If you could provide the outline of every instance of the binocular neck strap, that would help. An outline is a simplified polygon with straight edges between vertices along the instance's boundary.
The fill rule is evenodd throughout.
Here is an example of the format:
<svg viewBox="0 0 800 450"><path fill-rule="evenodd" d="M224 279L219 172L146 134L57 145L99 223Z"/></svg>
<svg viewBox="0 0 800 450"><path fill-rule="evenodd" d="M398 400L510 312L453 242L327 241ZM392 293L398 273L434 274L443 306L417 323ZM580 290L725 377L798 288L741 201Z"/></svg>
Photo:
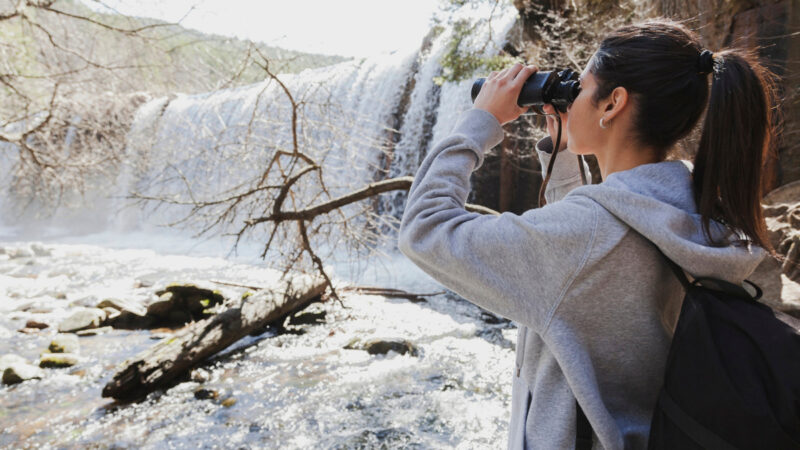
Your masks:
<svg viewBox="0 0 800 450"><path fill-rule="evenodd" d="M560 115L556 112L555 116L557 123L557 138L552 150L551 157L548 165L547 172L539 191L539 207L543 207L546 203L545 195L546 187L550 179L556 158L558 154L561 140L561 129L562 127ZM582 184L584 185L588 184L587 178L584 169L584 159L583 155L578 155L579 172L581 177Z"/></svg>

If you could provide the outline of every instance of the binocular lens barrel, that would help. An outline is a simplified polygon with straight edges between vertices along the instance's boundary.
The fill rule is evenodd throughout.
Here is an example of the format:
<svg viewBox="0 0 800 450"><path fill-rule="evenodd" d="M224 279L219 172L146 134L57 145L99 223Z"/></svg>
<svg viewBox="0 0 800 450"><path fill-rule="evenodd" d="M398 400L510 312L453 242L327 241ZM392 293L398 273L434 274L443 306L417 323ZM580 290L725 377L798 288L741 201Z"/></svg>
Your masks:
<svg viewBox="0 0 800 450"><path fill-rule="evenodd" d="M537 72L530 76L524 83L517 101L518 106L523 107L532 106L537 112L542 113L541 107L546 104L551 104L563 113L569 105L573 102L580 92L580 85L578 79L578 74L569 69L561 71L549 71ZM471 95L473 104L485 81L485 78L479 78L472 84Z"/></svg>

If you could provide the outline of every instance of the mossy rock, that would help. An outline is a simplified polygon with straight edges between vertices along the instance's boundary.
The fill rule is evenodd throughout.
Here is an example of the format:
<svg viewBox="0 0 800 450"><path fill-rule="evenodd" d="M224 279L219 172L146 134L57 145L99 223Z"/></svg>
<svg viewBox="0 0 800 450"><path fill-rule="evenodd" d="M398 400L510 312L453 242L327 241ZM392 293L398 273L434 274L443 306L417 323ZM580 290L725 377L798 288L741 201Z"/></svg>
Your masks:
<svg viewBox="0 0 800 450"><path fill-rule="evenodd" d="M156 295L160 296L168 292L173 293L176 297L187 298L209 299L209 303L214 305L222 303L225 299L220 292L221 291L203 288L192 284L170 284L163 290L157 291Z"/></svg>
<svg viewBox="0 0 800 450"><path fill-rule="evenodd" d="M79 360L78 355L67 353L46 353L41 355L39 366L42 368L59 368L70 367L78 364Z"/></svg>
<svg viewBox="0 0 800 450"><path fill-rule="evenodd" d="M40 379L44 377L44 372L39 368L30 364L24 363L11 363L4 371L2 377L3 383L9 385L20 383L32 379Z"/></svg>
<svg viewBox="0 0 800 450"><path fill-rule="evenodd" d="M73 334L59 334L54 337L49 346L48 350L53 353L78 353L80 346L78 337Z"/></svg>

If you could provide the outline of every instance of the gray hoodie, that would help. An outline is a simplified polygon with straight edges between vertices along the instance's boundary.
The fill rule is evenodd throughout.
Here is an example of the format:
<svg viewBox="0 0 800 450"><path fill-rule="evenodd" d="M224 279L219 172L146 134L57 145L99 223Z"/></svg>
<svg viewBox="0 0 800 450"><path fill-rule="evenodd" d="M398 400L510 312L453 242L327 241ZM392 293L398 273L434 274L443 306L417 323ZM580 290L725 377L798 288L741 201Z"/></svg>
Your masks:
<svg viewBox="0 0 800 450"><path fill-rule="evenodd" d="M708 276L739 283L753 272L766 253L759 246L710 246L703 234L692 193L690 162L670 161L643 165L609 175L602 184L581 186L576 155L564 150L558 155L546 194L548 205L518 215L510 213L492 216L466 212L464 206L470 188L469 175L482 164L485 152L501 142L505 132L492 114L473 108L462 114L450 136L437 143L422 162L410 191L399 234L399 249L434 278L471 302L518 323L517 362L513 383L508 448L566 449L575 447L576 397L594 429L594 449L645 449L652 414L662 379L672 331L683 296L682 287L650 240L691 276ZM542 167L546 168L550 157L543 146L550 143L549 138L536 145ZM716 239L736 237L714 222L712 232Z"/></svg>

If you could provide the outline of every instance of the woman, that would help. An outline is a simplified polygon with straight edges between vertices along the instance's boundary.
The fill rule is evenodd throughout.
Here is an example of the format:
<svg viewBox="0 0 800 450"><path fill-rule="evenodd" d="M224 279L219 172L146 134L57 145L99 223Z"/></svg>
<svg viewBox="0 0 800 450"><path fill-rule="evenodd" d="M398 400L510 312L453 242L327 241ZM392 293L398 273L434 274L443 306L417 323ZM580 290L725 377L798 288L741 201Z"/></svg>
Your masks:
<svg viewBox="0 0 800 450"><path fill-rule="evenodd" d="M594 449L645 448L670 343L684 291L658 249L694 277L707 276L741 284L771 249L760 204L761 164L771 136L770 91L765 70L749 56L729 49L715 54L703 50L696 35L677 23L661 20L621 28L604 39L580 77L582 90L563 118L566 134L546 192L547 206L517 215L486 216L464 211L471 172L481 166L485 152L503 140L502 126L526 111L515 104L523 83L537 68L518 65L490 74L472 108L461 116L451 135L437 144L422 163L411 189L398 238L401 251L440 282L474 303L519 323L508 448L566 449L576 446L576 398L593 429ZM708 106L695 161L665 161L666 152L695 126ZM579 187L578 154L595 154L604 182ZM548 167L553 139L545 138L536 145L542 168Z"/></svg>

